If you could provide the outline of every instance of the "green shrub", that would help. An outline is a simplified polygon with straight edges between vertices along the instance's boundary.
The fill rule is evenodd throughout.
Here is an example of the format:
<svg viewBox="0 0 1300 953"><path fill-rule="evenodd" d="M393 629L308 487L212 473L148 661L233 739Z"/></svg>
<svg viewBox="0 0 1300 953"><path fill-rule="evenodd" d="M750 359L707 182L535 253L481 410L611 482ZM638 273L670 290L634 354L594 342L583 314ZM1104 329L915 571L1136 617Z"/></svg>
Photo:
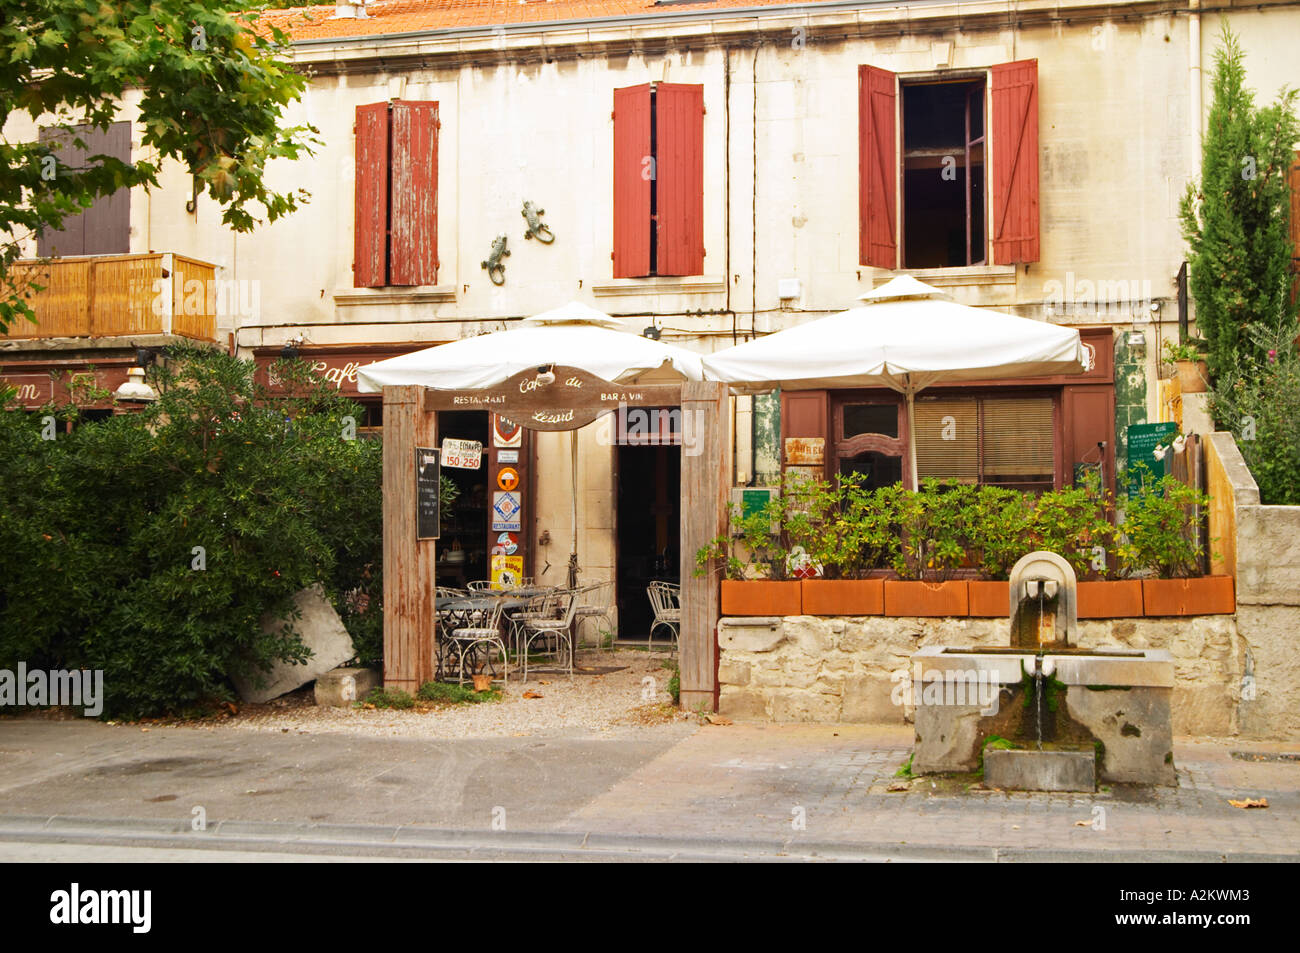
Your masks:
<svg viewBox="0 0 1300 953"><path fill-rule="evenodd" d="M1182 483L1169 474L1157 481L1144 493L1129 498L1126 507L1118 553L1122 565L1127 571L1142 570L1154 572L1164 578L1187 576L1197 574L1204 548L1195 540L1191 515L1194 507L1205 507L1209 501L1208 496Z"/></svg>
<svg viewBox="0 0 1300 953"><path fill-rule="evenodd" d="M1099 474L1088 470L1082 486L1065 488L1043 493L1035 503L1026 552L1038 549L1054 552L1065 558L1080 577L1093 573L1105 575L1111 572L1110 563L1105 563L1106 569L1099 571L1092 568L1096 546L1107 552L1114 547L1116 529L1108 517L1114 502L1109 491L1101 487Z"/></svg>
<svg viewBox="0 0 1300 953"><path fill-rule="evenodd" d="M414 708L415 700L408 692L398 689L375 688L365 697L364 702L377 708L403 710Z"/></svg>
<svg viewBox="0 0 1300 953"><path fill-rule="evenodd" d="M128 718L184 710L230 696L229 674L257 676L278 661L301 661L307 654L290 617L291 598L298 590L321 582L352 632L363 662L377 657L381 644L381 447L373 441L344 439L347 417L360 418L360 408L308 374L302 362L281 362L273 371L281 383L275 392L254 377L254 365L211 349L183 348L169 352L169 363L149 370L160 399L142 411L91 422L80 420L75 407L0 411L0 666L104 670L105 717ZM78 421L71 433L40 439L45 415ZM278 630L264 633L259 622L267 612L283 621Z"/></svg>
<svg viewBox="0 0 1300 953"><path fill-rule="evenodd" d="M415 696L421 700L451 704L474 704L501 700L501 691L495 689L479 692L464 686L447 683L430 681L420 686Z"/></svg>

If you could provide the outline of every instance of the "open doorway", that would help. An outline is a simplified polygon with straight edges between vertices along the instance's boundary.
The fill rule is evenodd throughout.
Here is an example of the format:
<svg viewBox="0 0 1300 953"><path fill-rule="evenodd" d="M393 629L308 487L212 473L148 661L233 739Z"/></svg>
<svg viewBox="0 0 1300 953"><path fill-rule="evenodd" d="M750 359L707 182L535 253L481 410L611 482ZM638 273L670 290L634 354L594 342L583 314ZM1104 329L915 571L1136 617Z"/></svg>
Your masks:
<svg viewBox="0 0 1300 953"><path fill-rule="evenodd" d="M658 580L680 583L681 448L677 445L632 445L618 446L616 558L616 593L620 639L642 641L647 638L654 617L647 594L648 583ZM666 635L662 629L655 634L657 639Z"/></svg>
<svg viewBox="0 0 1300 953"><path fill-rule="evenodd" d="M436 576L438 584L462 589L469 581L489 579L489 567L487 553L489 501L486 466L476 470L452 467L442 467L442 476L456 484L458 494L443 516L439 545ZM489 446L488 413L480 411L442 412L438 415L438 442L448 438L476 441Z"/></svg>

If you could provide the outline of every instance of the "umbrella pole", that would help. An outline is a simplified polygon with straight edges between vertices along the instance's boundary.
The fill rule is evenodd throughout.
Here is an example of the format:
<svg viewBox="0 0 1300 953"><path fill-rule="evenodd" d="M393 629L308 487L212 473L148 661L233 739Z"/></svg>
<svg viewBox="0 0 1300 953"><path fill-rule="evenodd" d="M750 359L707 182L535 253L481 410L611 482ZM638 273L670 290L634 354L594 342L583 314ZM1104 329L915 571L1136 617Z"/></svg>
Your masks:
<svg viewBox="0 0 1300 953"><path fill-rule="evenodd" d="M571 526L572 538L567 581L568 588L575 588L578 565L577 555L578 549L578 530L577 523L578 475L577 471L578 453L577 430L569 430L571 463Z"/></svg>
<svg viewBox="0 0 1300 953"><path fill-rule="evenodd" d="M908 425L908 431L909 467L913 483L913 490L919 489L918 469L916 451L916 441L914 407L914 391L909 384L906 393Z"/></svg>

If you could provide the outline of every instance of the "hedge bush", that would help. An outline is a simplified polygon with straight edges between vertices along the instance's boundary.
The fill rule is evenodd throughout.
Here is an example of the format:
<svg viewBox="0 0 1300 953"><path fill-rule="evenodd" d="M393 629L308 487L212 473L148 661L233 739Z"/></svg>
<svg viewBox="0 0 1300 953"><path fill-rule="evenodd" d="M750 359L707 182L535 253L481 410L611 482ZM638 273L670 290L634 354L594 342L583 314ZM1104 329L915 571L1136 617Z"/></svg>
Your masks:
<svg viewBox="0 0 1300 953"><path fill-rule="evenodd" d="M308 654L293 626L289 601L295 592L319 581L340 610L364 661L378 656L381 643L381 448L377 442L351 438L361 409L309 374L301 361L275 364L276 389L259 379L253 364L210 349L184 348L171 351L149 374L160 399L143 410L98 421L82 420L74 407L0 411L0 669L25 661L29 668L102 669L105 673L105 717L132 717L182 711L230 697L230 673L259 674L276 661L301 660ZM42 439L50 416L74 422L72 432ZM267 634L258 622L270 611L284 624Z"/></svg>

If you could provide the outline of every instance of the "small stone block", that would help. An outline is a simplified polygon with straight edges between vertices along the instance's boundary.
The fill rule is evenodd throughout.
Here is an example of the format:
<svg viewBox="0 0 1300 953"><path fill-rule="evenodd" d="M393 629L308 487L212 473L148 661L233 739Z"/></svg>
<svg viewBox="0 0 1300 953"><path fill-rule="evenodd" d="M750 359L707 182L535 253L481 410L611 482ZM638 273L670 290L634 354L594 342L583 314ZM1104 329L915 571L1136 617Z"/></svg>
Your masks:
<svg viewBox="0 0 1300 953"><path fill-rule="evenodd" d="M984 754L985 786L1006 790L1077 792L1094 792L1096 788L1095 771L1095 754L1091 751L1047 751L986 748Z"/></svg>
<svg viewBox="0 0 1300 953"><path fill-rule="evenodd" d="M354 702L362 699L379 685L378 675L373 669L359 667L338 667L318 677L315 682L314 695L316 705L331 707L350 707Z"/></svg>

